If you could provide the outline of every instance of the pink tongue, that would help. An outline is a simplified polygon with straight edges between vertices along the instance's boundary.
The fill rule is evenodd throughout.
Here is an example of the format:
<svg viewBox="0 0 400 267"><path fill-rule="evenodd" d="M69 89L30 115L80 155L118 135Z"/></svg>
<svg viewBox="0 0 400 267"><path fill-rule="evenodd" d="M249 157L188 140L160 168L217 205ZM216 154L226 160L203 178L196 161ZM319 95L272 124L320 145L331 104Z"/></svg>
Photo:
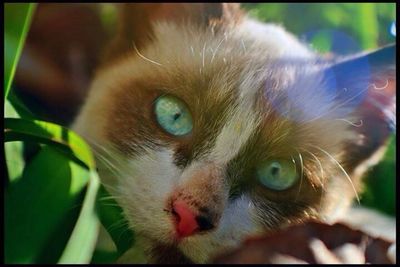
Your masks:
<svg viewBox="0 0 400 267"><path fill-rule="evenodd" d="M197 220L196 222L195 215L190 209L185 202L181 201L178 201L174 203L174 211L176 212L177 216L177 230L179 237L184 237L192 235L198 227Z"/></svg>

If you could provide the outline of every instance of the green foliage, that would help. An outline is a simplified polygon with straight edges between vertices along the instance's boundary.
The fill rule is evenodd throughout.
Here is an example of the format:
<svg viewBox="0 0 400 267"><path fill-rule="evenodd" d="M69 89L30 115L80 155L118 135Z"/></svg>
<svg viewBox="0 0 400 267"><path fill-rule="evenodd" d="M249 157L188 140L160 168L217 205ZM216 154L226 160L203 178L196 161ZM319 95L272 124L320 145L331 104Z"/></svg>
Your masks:
<svg viewBox="0 0 400 267"><path fill-rule="evenodd" d="M4 202L5 234L5 263L91 263L99 231L100 221L108 230L116 220L126 225L120 207L109 207L107 204L117 205L112 199L105 203L100 198L109 198L108 193L100 184L93 155L88 145L77 135L66 128L52 123L36 120L34 115L18 98L12 91L8 93L31 19L35 4L5 4L5 11L5 99L5 121L4 135L5 139L6 173ZM113 228L112 235L117 247L116 255L122 255L133 243L133 233L126 229ZM31 150L29 159L24 157L24 151Z"/></svg>
<svg viewBox="0 0 400 267"><path fill-rule="evenodd" d="M86 263L90 261L97 238L99 223L95 207L99 185L99 179L96 172L93 157L87 145L75 134L60 126L40 121L33 121L17 118L5 118L5 142L18 141L41 143L40 149L24 167L22 173L12 173L12 175L19 175L23 177L9 177L5 193L5 259L7 263L49 263L59 261L65 263ZM16 162L12 154L8 154L6 160ZM19 164L25 163L18 157Z"/></svg>
<svg viewBox="0 0 400 267"><path fill-rule="evenodd" d="M80 194L88 182L89 174L87 170L73 162L65 159L63 155L51 147L44 146L35 158L25 166L22 178L8 185L5 195L5 259L7 263L30 263L41 262L40 254L45 254L41 251L47 249L45 245L52 239L57 243L66 238L59 238L61 233L55 232L57 227L66 216L70 215L70 209L77 204Z"/></svg>
<svg viewBox="0 0 400 267"><path fill-rule="evenodd" d="M95 169L95 161L88 145L76 134L64 127L48 122L43 121L12 118L5 118L5 141L15 141L22 140L34 142L50 144L69 154L70 157L74 158L92 169Z"/></svg>
<svg viewBox="0 0 400 267"><path fill-rule="evenodd" d="M17 63L21 54L23 46L29 27L34 9L36 5L32 3L28 4L14 4L6 3L4 6L4 23L5 27L4 36L4 53L5 57L4 72L4 89L5 87L4 95L5 99L7 97L16 68Z"/></svg>
<svg viewBox="0 0 400 267"><path fill-rule="evenodd" d="M283 25L284 27L298 36L301 36L310 31L317 30L321 30L322 36L327 29L336 29L356 39L361 49L370 49L396 41L394 37L389 34L389 25L396 20L395 11L395 3L315 3L311 4L297 3L263 3L261 4L242 4L245 8L249 10L251 16L266 22L271 22ZM325 45L330 42L329 37L325 32L325 37L321 36L315 44L310 40L317 50L321 47L317 45L323 44L321 51L325 52ZM322 42L323 38L327 39Z"/></svg>
<svg viewBox="0 0 400 267"><path fill-rule="evenodd" d="M89 263L96 244L99 227L98 216L95 209L97 198L96 198L100 183L97 173L93 170L89 172L90 182L88 186L79 217L72 233L60 259L58 263Z"/></svg>
<svg viewBox="0 0 400 267"><path fill-rule="evenodd" d="M383 159L380 164L374 167L366 178L365 182L366 186L362 199L361 204L368 206L384 212L395 217L396 213L396 174L395 170L396 162L396 150L396 140L394 134L390 139L388 148Z"/></svg>

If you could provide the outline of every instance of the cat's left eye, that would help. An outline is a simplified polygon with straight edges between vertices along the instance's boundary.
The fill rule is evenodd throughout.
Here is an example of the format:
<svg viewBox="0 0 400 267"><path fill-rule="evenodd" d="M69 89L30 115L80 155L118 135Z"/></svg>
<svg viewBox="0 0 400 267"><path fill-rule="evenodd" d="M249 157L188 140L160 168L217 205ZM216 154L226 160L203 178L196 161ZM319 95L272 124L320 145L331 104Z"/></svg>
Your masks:
<svg viewBox="0 0 400 267"><path fill-rule="evenodd" d="M270 189L279 191L287 189L294 185L299 178L295 162L290 160L281 159L279 160L272 160L260 163L256 169L256 175L259 182L264 186Z"/></svg>
<svg viewBox="0 0 400 267"><path fill-rule="evenodd" d="M192 131L193 125L192 117L190 112L185 103L181 100L176 97L169 95L162 95L155 100L154 112L158 123L166 132L175 136L182 136L188 134Z"/></svg>

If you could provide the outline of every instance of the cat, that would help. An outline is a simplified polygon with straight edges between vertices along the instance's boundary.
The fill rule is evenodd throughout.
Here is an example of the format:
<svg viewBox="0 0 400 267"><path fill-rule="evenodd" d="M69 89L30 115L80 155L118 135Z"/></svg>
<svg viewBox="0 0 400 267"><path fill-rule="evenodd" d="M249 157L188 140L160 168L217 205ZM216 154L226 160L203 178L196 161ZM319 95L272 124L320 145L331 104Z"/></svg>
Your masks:
<svg viewBox="0 0 400 267"><path fill-rule="evenodd" d="M339 211L346 209L362 188L361 178L369 166L377 162L382 154L394 120L395 102L395 46L388 46L371 53L364 53L345 58L325 59L280 26L262 23L248 17L236 3L185 4L119 4L120 22L117 35L109 47L91 84L89 94L71 128L85 138L92 147L98 161L99 174L103 183L120 205L150 263L207 263L217 254L236 246L247 236L272 231L310 219L333 220Z"/></svg>

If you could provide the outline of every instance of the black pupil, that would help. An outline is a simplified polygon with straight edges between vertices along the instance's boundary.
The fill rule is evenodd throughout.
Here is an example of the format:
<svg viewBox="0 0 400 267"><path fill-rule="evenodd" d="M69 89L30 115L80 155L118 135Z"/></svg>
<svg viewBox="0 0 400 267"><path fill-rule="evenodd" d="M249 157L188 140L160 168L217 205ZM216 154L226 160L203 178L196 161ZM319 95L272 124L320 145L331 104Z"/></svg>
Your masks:
<svg viewBox="0 0 400 267"><path fill-rule="evenodd" d="M181 115L181 113L175 113L173 117L174 120L177 120Z"/></svg>
<svg viewBox="0 0 400 267"><path fill-rule="evenodd" d="M280 171L280 168L275 166L274 165L271 169L271 174L274 176L278 176Z"/></svg>

